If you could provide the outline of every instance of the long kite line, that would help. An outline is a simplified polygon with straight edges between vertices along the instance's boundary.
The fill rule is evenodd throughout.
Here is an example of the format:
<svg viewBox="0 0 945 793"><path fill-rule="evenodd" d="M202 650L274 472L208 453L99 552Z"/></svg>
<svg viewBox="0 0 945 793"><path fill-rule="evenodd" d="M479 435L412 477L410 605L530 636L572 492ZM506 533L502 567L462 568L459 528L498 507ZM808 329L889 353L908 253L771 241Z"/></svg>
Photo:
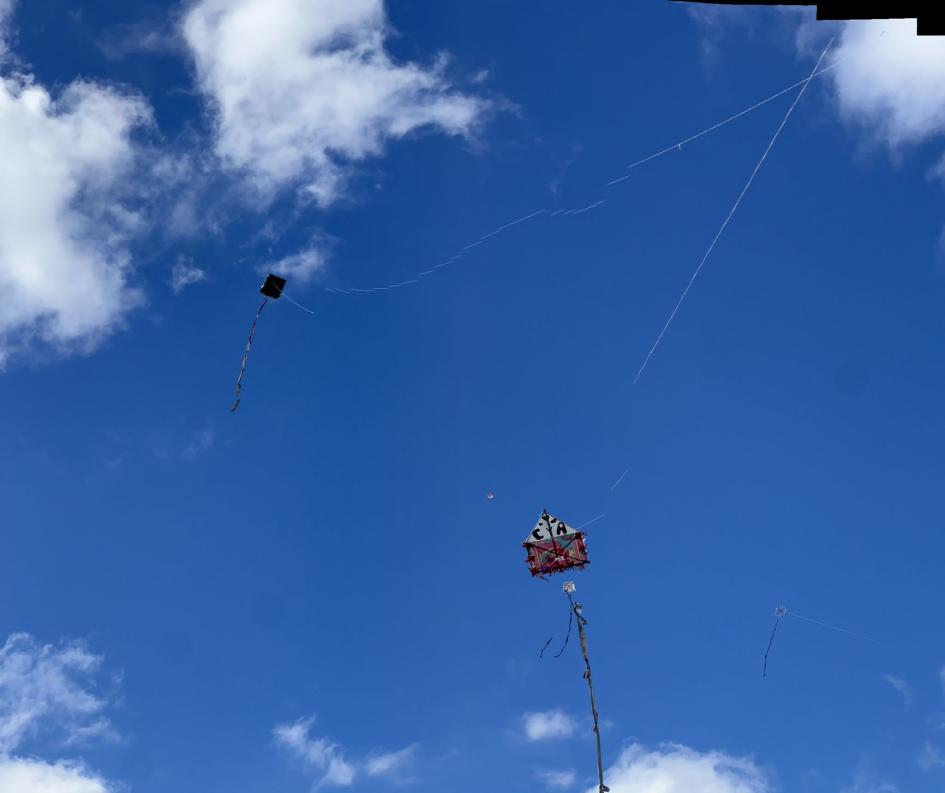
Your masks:
<svg viewBox="0 0 945 793"><path fill-rule="evenodd" d="M543 208L517 219L501 225L472 243L463 247L456 255L426 270L419 272L415 278L396 283L364 288L354 288L324 287L329 294L341 295L364 294L389 291L413 285L460 260L469 251L474 249L511 228L544 215L560 218L577 216L594 210L606 203L607 199L603 199L582 208L550 210ZM814 71L808 78L788 86L743 110L731 116L627 166L628 172L663 156L681 150L683 146L712 133L762 107L801 86L806 87L812 79L830 71L840 64L840 59L820 70L823 55ZM607 182L608 188L631 178L629 173Z"/></svg>
<svg viewBox="0 0 945 793"><path fill-rule="evenodd" d="M839 633L876 644L876 640L871 638L840 627L801 615L789 610L784 606L779 606L775 612L776 620L765 653L764 658L763 677L767 676L768 663L775 637L781 622L786 617L792 617L818 626Z"/></svg>
<svg viewBox="0 0 945 793"><path fill-rule="evenodd" d="M648 364L676 316L707 261L711 255L725 230L729 225L763 165L804 94L808 86L815 75L833 43L832 38L821 55L811 75L803 82L800 90L751 175L735 203L693 274L659 334L644 360L634 379L634 385L638 382Z"/></svg>

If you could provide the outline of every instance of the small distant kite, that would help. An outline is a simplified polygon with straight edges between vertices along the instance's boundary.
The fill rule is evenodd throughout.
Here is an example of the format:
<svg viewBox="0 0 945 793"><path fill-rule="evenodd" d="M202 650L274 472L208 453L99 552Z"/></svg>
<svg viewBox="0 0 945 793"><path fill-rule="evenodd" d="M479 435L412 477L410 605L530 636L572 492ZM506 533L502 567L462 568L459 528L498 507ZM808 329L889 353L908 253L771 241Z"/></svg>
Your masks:
<svg viewBox="0 0 945 793"><path fill-rule="evenodd" d="M490 491L486 496L487 500L492 501L496 498L494 492Z"/></svg>
<svg viewBox="0 0 945 793"><path fill-rule="evenodd" d="M260 288L260 293L264 296L252 324L243 356L240 370L236 384L236 398L230 412L235 412L240 405L242 384L254 338L258 321L265 307L270 299L276 300L280 298L287 282L285 278L270 273Z"/></svg>
<svg viewBox="0 0 945 793"><path fill-rule="evenodd" d="M775 614L776 620L769 641L764 658L764 663L763 676L766 677L769 657L776 633L782 620L787 616L815 625L825 629L876 644L876 640L858 633L854 632L838 626L827 623L808 617L803 616L795 612L788 610L788 608L782 605L775 610Z"/></svg>
<svg viewBox="0 0 945 793"><path fill-rule="evenodd" d="M768 664L769 655L771 650L776 633L781 621L787 615L787 609L783 606L779 606L775 611L776 620L764 657L764 664L763 677L766 677Z"/></svg>
<svg viewBox="0 0 945 793"><path fill-rule="evenodd" d="M576 568L583 569L589 564L585 535L545 511L523 544L528 554L527 563L533 577L542 577Z"/></svg>

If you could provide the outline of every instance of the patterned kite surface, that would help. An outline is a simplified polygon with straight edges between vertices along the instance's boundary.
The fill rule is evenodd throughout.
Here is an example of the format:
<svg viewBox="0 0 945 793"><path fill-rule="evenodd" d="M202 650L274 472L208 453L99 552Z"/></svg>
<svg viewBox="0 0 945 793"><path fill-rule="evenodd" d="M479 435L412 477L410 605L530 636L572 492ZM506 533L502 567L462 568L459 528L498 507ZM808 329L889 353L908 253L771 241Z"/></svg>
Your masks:
<svg viewBox="0 0 945 793"><path fill-rule="evenodd" d="M566 571L572 569L583 569L589 562L584 534L571 527L564 522L544 512L534 528L523 544L528 554L527 562L532 575L538 577Z"/></svg>

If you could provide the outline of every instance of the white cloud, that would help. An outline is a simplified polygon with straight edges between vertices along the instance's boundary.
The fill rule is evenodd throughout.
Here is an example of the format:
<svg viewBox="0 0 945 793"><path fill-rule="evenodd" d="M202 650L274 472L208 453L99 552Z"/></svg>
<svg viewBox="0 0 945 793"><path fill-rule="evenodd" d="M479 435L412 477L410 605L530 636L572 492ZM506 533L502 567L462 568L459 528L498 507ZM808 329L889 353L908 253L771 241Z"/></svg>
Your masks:
<svg viewBox="0 0 945 793"><path fill-rule="evenodd" d="M128 206L129 176L138 158L132 134L152 121L149 108L143 100L94 83L76 80L55 97L28 75L0 76L0 199L0 290L5 295L0 305L0 361L38 340L62 350L89 349L120 324L127 312L141 302L141 294L128 283L130 264L128 241L142 221Z"/></svg>
<svg viewBox="0 0 945 793"><path fill-rule="evenodd" d="M216 152L228 166L249 176L262 197L269 198L280 188L299 185L324 207L337 199L351 163L381 154L386 143L428 126L452 135L469 135L485 107L484 101L454 91L445 78L443 58L429 69L412 63L396 63L384 48L388 32L382 0L196 0L184 18L183 33L194 59L199 87L211 99L216 121Z"/></svg>
<svg viewBox="0 0 945 793"><path fill-rule="evenodd" d="M350 787L360 775L398 785L414 781L412 773L419 744L414 744L397 751L375 754L362 761L346 759L340 746L326 738L313 737L311 733L316 718L312 717L289 724L277 726L274 731L276 742L304 765L307 770L317 774L313 789L325 787Z"/></svg>
<svg viewBox="0 0 945 793"><path fill-rule="evenodd" d="M843 120L860 129L872 140L895 150L906 145L922 143L945 136L945 37L917 36L916 20L860 20L837 23L817 21L811 8L780 7L778 13L760 9L749 12L724 7L699 12L695 16L703 26L703 47L717 47L722 30L733 27L752 31L755 25L762 25L778 40L785 25L793 29L794 47L804 57L817 57L832 36L835 40L829 60L837 65L823 78L830 81L838 113ZM933 172L945 178L945 161L944 157Z"/></svg>
<svg viewBox="0 0 945 793"><path fill-rule="evenodd" d="M525 734L529 741L538 741L558 739L570 737L576 730L576 723L570 716L559 710L545 712L529 713L524 715L523 719Z"/></svg>
<svg viewBox="0 0 945 793"><path fill-rule="evenodd" d="M945 754L940 750L929 742L926 742L920 751L918 757L918 763L921 768L925 770L929 770L941 768L945 768Z"/></svg>
<svg viewBox="0 0 945 793"><path fill-rule="evenodd" d="M277 273L287 278L303 281L309 280L313 275L324 269L327 263L327 256L324 250L324 241L318 237L310 246L294 254L277 261L268 263L259 268L260 272L270 272Z"/></svg>
<svg viewBox="0 0 945 793"><path fill-rule="evenodd" d="M408 781L411 768L414 762L418 745L414 744L401 750L373 756L365 762L364 769L367 776L374 778L385 778L400 782Z"/></svg>
<svg viewBox="0 0 945 793"><path fill-rule="evenodd" d="M769 793L772 789L764 773L751 760L732 757L719 752L700 753L682 746L668 745L654 751L649 751L635 744L625 749L614 766L607 770L604 780L613 793L724 793Z"/></svg>
<svg viewBox="0 0 945 793"><path fill-rule="evenodd" d="M305 765L308 769L320 773L320 778L316 783L316 787L330 786L345 787L352 785L356 776L356 768L346 761L337 745L323 738L314 738L309 735L314 722L314 717L297 721L293 724L277 726L274 731L276 741Z"/></svg>
<svg viewBox="0 0 945 793"><path fill-rule="evenodd" d="M567 770L561 771L553 770L537 772L536 776L548 789L557 790L565 790L573 788L576 782L576 773L572 770Z"/></svg>
<svg viewBox="0 0 945 793"><path fill-rule="evenodd" d="M905 704L906 708L910 707L912 700L912 693L911 688L905 679L885 674L882 679L902 696Z"/></svg>
<svg viewBox="0 0 945 793"><path fill-rule="evenodd" d="M39 645L29 634L11 635L0 651L0 755L8 754L42 731L52 732L67 745L83 744L95 740L115 740L117 736L110 721L102 714L108 703L104 698L92 692L103 661L102 657L89 652L79 644Z"/></svg>
<svg viewBox="0 0 945 793"><path fill-rule="evenodd" d="M871 128L879 138L891 146L922 142L945 133L945 38L932 36L917 36L915 20L850 21L844 24L835 55L840 62L832 76L841 114L848 120Z"/></svg>
<svg viewBox="0 0 945 793"><path fill-rule="evenodd" d="M11 34L10 29L10 19L16 4L17 0L0 0L0 60L5 59L8 49L8 42Z"/></svg>
<svg viewBox="0 0 945 793"><path fill-rule="evenodd" d="M110 793L114 789L100 778L78 765L65 763L50 764L41 761L10 758L0 758L0 790L4 793Z"/></svg>
<svg viewBox="0 0 945 793"><path fill-rule="evenodd" d="M205 281L207 277L207 273L186 259L179 259L172 268L171 277L171 286L175 294L179 294L189 286L198 283Z"/></svg>

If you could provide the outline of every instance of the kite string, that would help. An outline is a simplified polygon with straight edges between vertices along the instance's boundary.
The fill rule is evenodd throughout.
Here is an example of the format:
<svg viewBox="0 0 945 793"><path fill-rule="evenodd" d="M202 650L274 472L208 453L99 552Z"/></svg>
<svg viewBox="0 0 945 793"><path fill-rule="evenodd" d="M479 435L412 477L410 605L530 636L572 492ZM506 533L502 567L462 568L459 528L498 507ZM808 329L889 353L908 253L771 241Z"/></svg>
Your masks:
<svg viewBox="0 0 945 793"><path fill-rule="evenodd" d="M248 362L248 358L252 347L258 321L264 309L268 302L268 298L264 298L256 314L252 324L242 359L241 366L236 385L236 398L230 412L235 412L239 406L241 401L241 392L242 382Z"/></svg>
<svg viewBox="0 0 945 793"><path fill-rule="evenodd" d="M806 84L812 79L825 73L839 66L843 59L839 59L823 69L815 71L809 78L797 82L791 85L732 116L678 142L627 166L627 170L631 170L662 156L680 149L681 147L723 127L756 110L796 88ZM608 187L630 178L629 174L608 182Z"/></svg>
<svg viewBox="0 0 945 793"><path fill-rule="evenodd" d="M610 493L614 492L617 488L623 481L629 473L629 469L626 469L620 477L614 484L611 488Z"/></svg>
<svg viewBox="0 0 945 793"><path fill-rule="evenodd" d="M315 314L315 312L301 305L295 301L288 295L284 292L282 292L282 296L289 302L307 313L313 315Z"/></svg>
<svg viewBox="0 0 945 793"><path fill-rule="evenodd" d="M587 522L576 528L576 531L580 531L592 524L606 517L606 513L604 513Z"/></svg>
<svg viewBox="0 0 945 793"><path fill-rule="evenodd" d="M653 345L647 354L633 381L636 385L670 326L673 322L705 264L711 255L722 235L730 223L775 144L820 66L820 65L833 43L832 38L821 55L810 76L803 83L802 87L774 135L738 198L690 279Z"/></svg>
<svg viewBox="0 0 945 793"><path fill-rule="evenodd" d="M745 109L692 135L674 144L652 154L628 166L630 170L670 153L733 122L773 101L799 86L806 85L814 78L826 73L840 65L843 59L839 59L825 68L820 69L821 58L813 74L805 80L793 84L781 90ZM417 278L400 284L358 289L352 288L350 292L365 293L384 291L394 288L418 283L421 279L462 258L464 252L477 246L507 229L547 213L545 208L503 225L461 249L460 253L438 265L419 273ZM593 209L606 202L600 201L581 210L557 210L550 213L550 217L579 214ZM348 295L350 290L326 288L329 293ZM630 178L629 174L606 183L611 186Z"/></svg>
<svg viewBox="0 0 945 793"><path fill-rule="evenodd" d="M834 625L822 622L818 620L800 615L795 612L788 610L786 613L791 616L803 621L837 632L877 644L877 640Z"/></svg>

